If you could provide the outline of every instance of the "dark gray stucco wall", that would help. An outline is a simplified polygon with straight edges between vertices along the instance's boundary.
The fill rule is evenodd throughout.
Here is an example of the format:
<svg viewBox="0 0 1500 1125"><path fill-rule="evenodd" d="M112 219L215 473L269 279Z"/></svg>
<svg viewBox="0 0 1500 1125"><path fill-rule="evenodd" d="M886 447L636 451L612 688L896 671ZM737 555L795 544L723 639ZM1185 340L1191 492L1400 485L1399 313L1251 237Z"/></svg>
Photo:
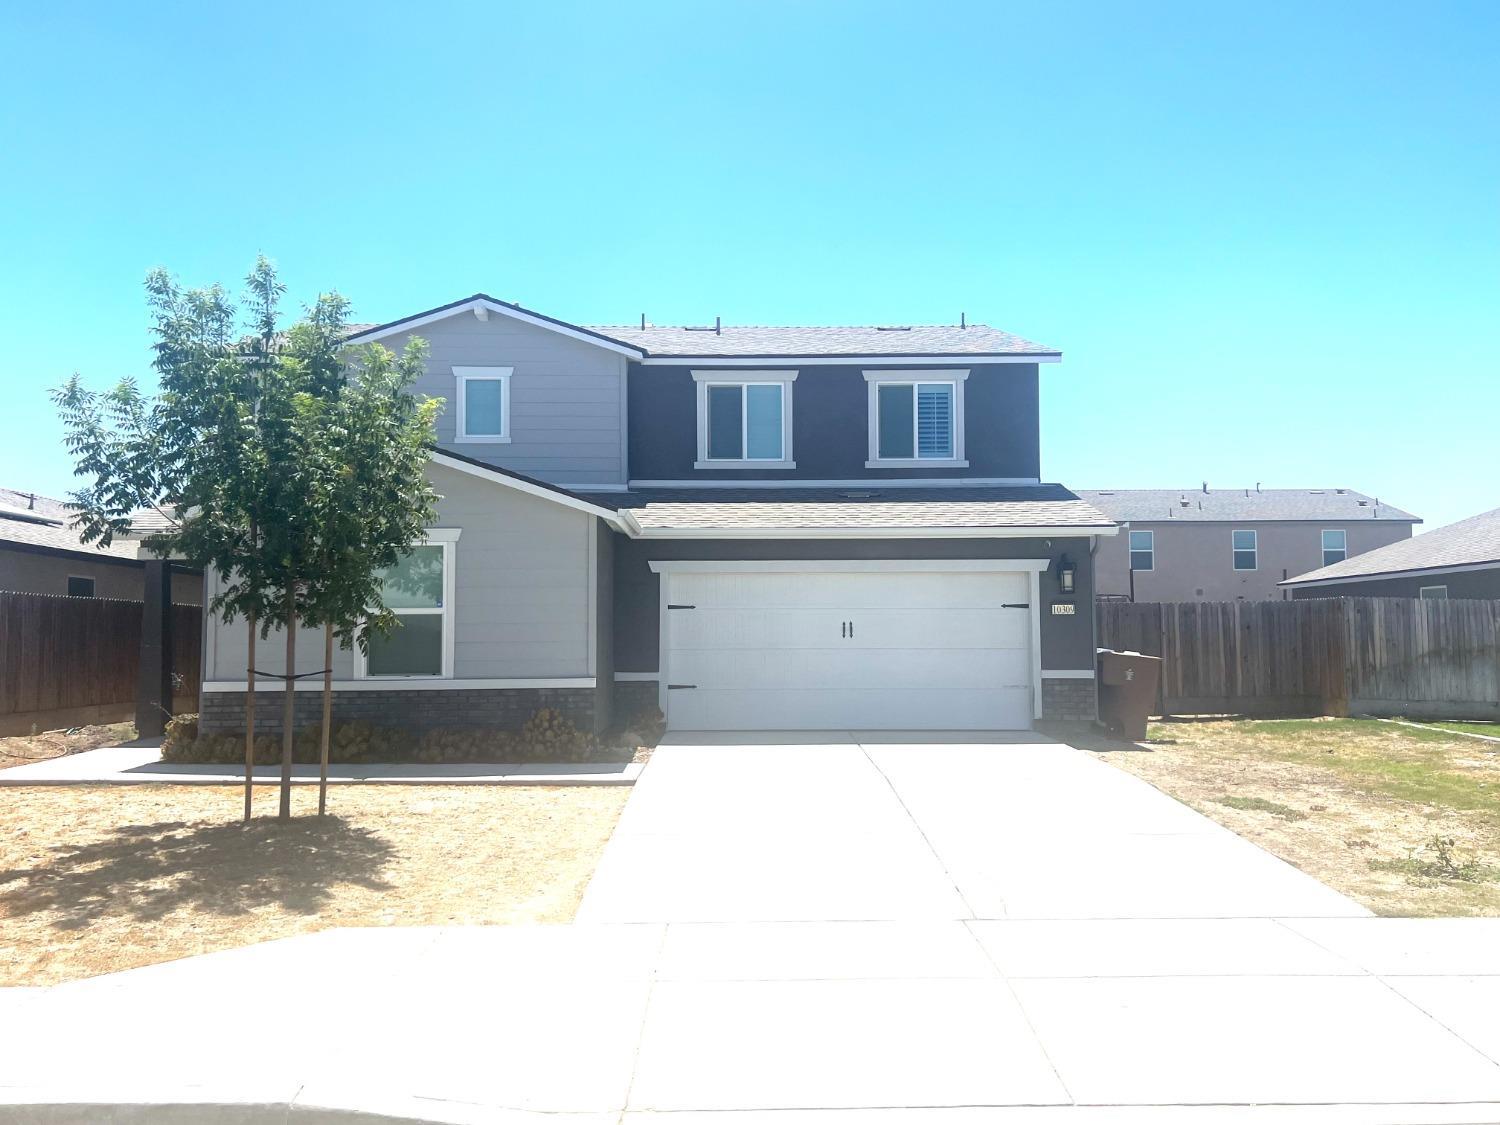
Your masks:
<svg viewBox="0 0 1500 1125"><path fill-rule="evenodd" d="M1403 577L1300 588L1293 590L1293 599L1344 597L1382 597L1417 598L1422 586L1446 585L1449 599L1500 599L1500 563L1493 568L1444 574L1436 574L1425 577Z"/></svg>
<svg viewBox="0 0 1500 1125"><path fill-rule="evenodd" d="M1086 538L1032 539L832 540L619 540L615 544L615 664L621 672L654 672L658 670L659 576L650 570L650 561L670 559L728 560L873 559L972 559L1047 558L1053 562L1065 552L1075 564L1075 594L1066 598L1059 593L1054 567L1041 575L1042 668L1047 669L1086 669L1094 666L1093 578L1089 542ZM1077 610L1073 616L1053 616L1050 606L1055 602L1073 602Z"/></svg>
<svg viewBox="0 0 1500 1125"><path fill-rule="evenodd" d="M694 470L697 448L696 392L690 368L631 365L629 374L630 478L638 480L741 479L852 479L974 477L1036 479L1039 475L1038 367L1034 364L947 364L949 368L966 366L970 372L965 388L965 451L968 469L865 469L868 452L868 392L863 372L874 366L807 366L767 361L767 370L800 370L792 391L794 470ZM696 369L713 370L711 360ZM889 368L911 370L898 363Z"/></svg>

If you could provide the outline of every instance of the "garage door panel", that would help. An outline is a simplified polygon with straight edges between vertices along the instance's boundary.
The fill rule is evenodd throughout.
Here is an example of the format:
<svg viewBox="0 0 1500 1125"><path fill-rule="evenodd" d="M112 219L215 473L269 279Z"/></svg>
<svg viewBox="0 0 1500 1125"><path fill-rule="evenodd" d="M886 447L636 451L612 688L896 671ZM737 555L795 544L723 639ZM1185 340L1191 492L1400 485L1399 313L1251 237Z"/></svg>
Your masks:
<svg viewBox="0 0 1500 1125"><path fill-rule="evenodd" d="M773 691L737 690L672 690L670 706L676 730L836 729L1022 729L1030 724L1030 689L1014 688L982 693L952 689L930 689L902 691L855 689Z"/></svg>
<svg viewBox="0 0 1500 1125"><path fill-rule="evenodd" d="M1022 572L849 571L676 574L668 578L669 603L693 607L667 611L667 660L669 725L677 730L930 728L935 729L1025 729L1032 718L1031 616L1026 607L1031 580Z"/></svg>

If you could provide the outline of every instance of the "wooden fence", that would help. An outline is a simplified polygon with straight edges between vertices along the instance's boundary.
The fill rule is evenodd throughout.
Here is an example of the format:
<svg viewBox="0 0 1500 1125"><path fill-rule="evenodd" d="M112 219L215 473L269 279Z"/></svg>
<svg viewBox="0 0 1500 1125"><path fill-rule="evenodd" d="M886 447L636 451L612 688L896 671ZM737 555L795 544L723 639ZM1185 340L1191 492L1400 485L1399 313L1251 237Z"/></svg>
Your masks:
<svg viewBox="0 0 1500 1125"><path fill-rule="evenodd" d="M1500 601L1336 598L1284 601L1213 603L1135 603L1105 600L1095 606L1100 647L1135 650L1164 658L1158 712L1168 714L1228 713L1270 716L1347 715L1406 715L1423 718L1500 718Z"/></svg>
<svg viewBox="0 0 1500 1125"><path fill-rule="evenodd" d="M0 735L88 722L122 721L134 715L142 622L142 602L0 591ZM173 663L176 710L195 710L201 673L202 609L196 605L172 606Z"/></svg>

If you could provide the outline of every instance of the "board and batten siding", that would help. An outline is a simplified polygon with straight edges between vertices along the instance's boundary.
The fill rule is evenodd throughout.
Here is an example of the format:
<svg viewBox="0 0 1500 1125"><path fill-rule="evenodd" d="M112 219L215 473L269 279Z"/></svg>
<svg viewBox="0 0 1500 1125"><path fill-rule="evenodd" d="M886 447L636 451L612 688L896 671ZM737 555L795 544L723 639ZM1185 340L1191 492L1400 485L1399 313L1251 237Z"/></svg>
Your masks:
<svg viewBox="0 0 1500 1125"><path fill-rule="evenodd" d="M626 358L621 354L492 312L487 321L480 321L469 310L407 332L382 338L379 342L398 353L414 335L430 345L425 375L413 388L417 394L447 401L437 424L438 442L459 453L563 486L618 485L626 483ZM511 367L510 401L511 421L509 443L454 442L457 411L455 366Z"/></svg>
<svg viewBox="0 0 1500 1125"><path fill-rule="evenodd" d="M596 591L593 574L598 531L591 515L435 464L426 471L440 497L436 527L462 529L454 550L455 580L455 680L593 677L596 669ZM243 618L228 626L211 617L207 627L203 674L206 680L244 682L247 635ZM298 673L322 669L322 631L298 631L296 660ZM257 644L257 667L274 674L284 671L285 637L275 631ZM355 679L353 651L335 649L334 678L340 681ZM209 578L209 598L219 589L216 574ZM279 688L278 681L261 680L262 691Z"/></svg>

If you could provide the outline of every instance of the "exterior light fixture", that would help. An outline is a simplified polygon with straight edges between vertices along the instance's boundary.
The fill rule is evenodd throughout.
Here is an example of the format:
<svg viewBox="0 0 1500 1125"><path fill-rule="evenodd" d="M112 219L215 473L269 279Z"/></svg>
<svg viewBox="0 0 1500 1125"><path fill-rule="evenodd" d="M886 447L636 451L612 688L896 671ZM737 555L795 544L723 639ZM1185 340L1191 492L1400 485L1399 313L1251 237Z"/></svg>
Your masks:
<svg viewBox="0 0 1500 1125"><path fill-rule="evenodd" d="M1075 589L1075 565L1069 555L1065 553L1057 558L1056 569L1060 593L1068 595L1074 594Z"/></svg>

